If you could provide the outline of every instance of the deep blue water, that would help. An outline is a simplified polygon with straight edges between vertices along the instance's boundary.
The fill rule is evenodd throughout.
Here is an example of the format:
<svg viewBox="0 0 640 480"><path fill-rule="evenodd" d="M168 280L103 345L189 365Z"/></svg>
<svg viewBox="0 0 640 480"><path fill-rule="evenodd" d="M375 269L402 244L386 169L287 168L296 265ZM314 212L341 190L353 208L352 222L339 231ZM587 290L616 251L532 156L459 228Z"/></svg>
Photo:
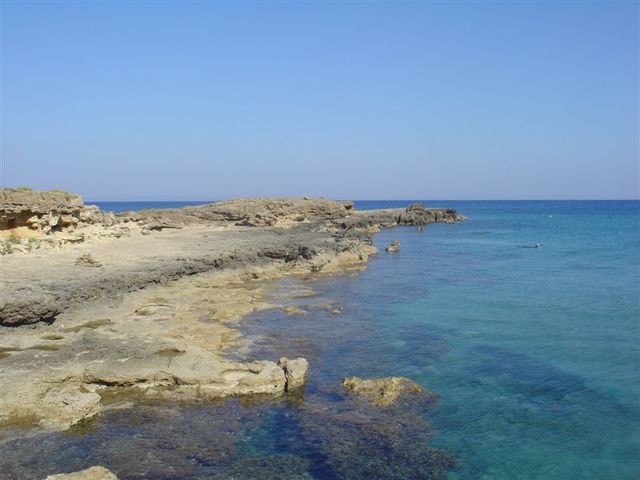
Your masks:
<svg viewBox="0 0 640 480"><path fill-rule="evenodd" d="M264 311L251 315L241 324L245 335L254 341L254 358L304 355L312 364L304 397L249 405L234 400L212 405L186 406L148 406L104 414L88 431L35 437L4 446L0 466L11 472L65 471L101 463L125 478L436 478L451 466L446 453L456 458L457 467L446 475L454 479L640 479L640 201L465 201L425 202L428 206L452 206L470 218L465 223L428 225L423 233L410 226L384 230L374 237L380 252L361 274L280 282L283 290L309 284L318 294L298 301L308 313L294 317L279 311ZM366 378L402 374L441 396L437 403L420 404L380 413L354 409L339 387L340 379L354 374ZM358 208L405 206L408 202L366 202L355 202ZM384 254L384 246L397 239L402 245L398 254ZM332 316L322 304L341 305L343 314Z"/></svg>

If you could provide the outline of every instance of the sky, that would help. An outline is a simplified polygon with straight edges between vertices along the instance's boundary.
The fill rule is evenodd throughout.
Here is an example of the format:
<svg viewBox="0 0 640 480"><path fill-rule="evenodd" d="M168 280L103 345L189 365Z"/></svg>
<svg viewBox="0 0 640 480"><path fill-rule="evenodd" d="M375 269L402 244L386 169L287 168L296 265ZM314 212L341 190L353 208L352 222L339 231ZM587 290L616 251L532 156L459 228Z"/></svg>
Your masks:
<svg viewBox="0 0 640 480"><path fill-rule="evenodd" d="M314 2L4 1L2 5L1 187L28 186L37 189L64 189L82 194L88 200L213 200L233 197L301 195L356 199L614 199L640 197L640 43L638 2L592 1Z"/></svg>

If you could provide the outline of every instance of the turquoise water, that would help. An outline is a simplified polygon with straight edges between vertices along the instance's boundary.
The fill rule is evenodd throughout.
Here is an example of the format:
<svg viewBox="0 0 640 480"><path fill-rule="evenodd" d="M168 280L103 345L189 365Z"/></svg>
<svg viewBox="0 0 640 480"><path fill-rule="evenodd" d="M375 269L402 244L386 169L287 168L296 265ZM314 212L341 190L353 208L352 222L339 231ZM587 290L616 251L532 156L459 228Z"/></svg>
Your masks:
<svg viewBox="0 0 640 480"><path fill-rule="evenodd" d="M257 478L354 479L362 478L539 479L639 479L640 473L640 202L425 202L433 206L452 206L471 219L455 225L429 225L423 233L407 226L383 231L374 238L382 253L372 259L361 274L281 282L282 290L306 283L318 294L297 301L307 314L293 317L280 311L264 311L250 316L241 324L245 335L254 342L252 358L305 355L312 367L304 395L248 403L236 400L200 405L144 404L132 409L109 411L87 426L64 434L43 435L4 442L0 468L9 478L40 478L44 474L103 464L125 479ZM389 409L369 409L355 404L339 387L340 379L352 375L371 377L403 374L440 395L439 401L414 401ZM408 202L356 202L359 208L403 206ZM393 240L401 241L400 253L386 255L382 248ZM343 307L341 315L331 315L326 305Z"/></svg>
<svg viewBox="0 0 640 480"><path fill-rule="evenodd" d="M459 478L515 479L520 478L576 479L593 478L638 478L640 474L640 335L640 253L639 202L477 202L455 205L473 220L455 226L431 225L423 236L409 229L386 230L375 238L379 246L398 238L403 246L400 255L382 259L361 276L356 288L365 290L370 301L362 303L393 349L397 330L419 335L426 332L444 345L447 353L432 359L415 358L405 344L398 343L401 373L444 395L432 420L438 432L432 441L460 459ZM543 244L541 249L520 248L537 242ZM372 300L384 299L380 310Z"/></svg>
<svg viewBox="0 0 640 480"><path fill-rule="evenodd" d="M472 479L627 479L640 478L640 202L442 202L471 217L470 221L454 225L429 225L423 234L407 227L384 230L374 240L380 251L393 240L401 241L400 254L380 254L358 278L327 281L319 290L328 298L336 299L345 306L345 321L356 323L355 331L341 333L354 339L337 341L331 334L327 342L333 345L320 356L332 360L325 368L322 362L311 385L334 384L345 375L377 376L403 375L442 395L437 408L427 416L435 431L429 443L456 456L459 465L449 478ZM397 206L396 202L357 202L359 209ZM328 335L319 328L309 335L313 341ZM277 319L268 328L275 328L285 320ZM542 248L528 248L539 243Z"/></svg>

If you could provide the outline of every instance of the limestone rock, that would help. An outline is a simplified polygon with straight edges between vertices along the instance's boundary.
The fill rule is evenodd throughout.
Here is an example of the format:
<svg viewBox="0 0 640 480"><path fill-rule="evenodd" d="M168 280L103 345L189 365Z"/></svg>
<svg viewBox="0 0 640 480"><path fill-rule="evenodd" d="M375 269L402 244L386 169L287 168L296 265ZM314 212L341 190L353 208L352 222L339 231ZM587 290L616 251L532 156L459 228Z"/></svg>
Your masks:
<svg viewBox="0 0 640 480"><path fill-rule="evenodd" d="M150 357L114 359L91 365L84 371L82 383L105 387L134 387L147 391L151 394L156 390L169 387L186 395L191 391L196 395L214 398L242 395L265 394L278 395L284 393L286 385L285 371L272 361L258 361L247 363L238 363L224 362L217 356L199 347L190 346L182 350L178 350Z"/></svg>
<svg viewBox="0 0 640 480"><path fill-rule="evenodd" d="M398 225L424 225L432 223L453 223L466 220L466 216L460 215L453 209L440 209L426 208L420 203L415 203L404 209L396 208L358 211L349 211L350 215L346 218L342 220L340 226L344 229L351 230L353 229L365 232L370 231L375 232L375 227L390 227Z"/></svg>
<svg viewBox="0 0 640 480"><path fill-rule="evenodd" d="M48 213L52 211L69 212L83 205L82 197L79 195L59 190L47 191L40 191L27 188L17 188L15 189L0 189L0 205L2 209L13 211L19 211L23 210L24 206L29 206L30 210L36 213Z"/></svg>
<svg viewBox="0 0 640 480"><path fill-rule="evenodd" d="M3 388L0 394L0 403L3 407L0 411L0 425L19 423L36 424L45 429L60 430L65 430L85 419L90 418L102 412L101 396L82 385L64 382L47 384L49 378L40 378L36 376L29 376L24 379L24 384L16 383L14 378L6 382L7 388Z"/></svg>
<svg viewBox="0 0 640 480"><path fill-rule="evenodd" d="M278 362L278 366L281 367L284 372L286 380L286 391L290 391L302 387L305 382L309 366L308 362L305 358L289 359L283 356Z"/></svg>
<svg viewBox="0 0 640 480"><path fill-rule="evenodd" d="M56 474L48 476L45 480L118 480L117 476L103 466L95 466L81 471L65 474Z"/></svg>
<svg viewBox="0 0 640 480"><path fill-rule="evenodd" d="M62 191L38 191L23 188L19 189L0 189L0 237L16 238L18 244L7 251L0 251L1 254L16 253L27 253L34 249L34 240L43 240L38 243L38 248L56 249L68 244L84 242L88 239L118 236L119 232L111 229L118 221L112 213L100 212L96 205L84 206L81 196Z"/></svg>
<svg viewBox="0 0 640 480"><path fill-rule="evenodd" d="M420 203L416 202L404 210L400 215L398 219L398 225L421 225L438 222L447 223L455 223L456 221L460 221L467 218L460 218L455 209L429 209L425 207Z"/></svg>
<svg viewBox="0 0 640 480"><path fill-rule="evenodd" d="M364 397L373 404L377 406L388 406L394 404L400 396L410 393L419 393L424 392L424 389L412 381L404 377L389 377L378 379L364 379L357 377L350 377L342 380L342 385L344 389L353 393Z"/></svg>

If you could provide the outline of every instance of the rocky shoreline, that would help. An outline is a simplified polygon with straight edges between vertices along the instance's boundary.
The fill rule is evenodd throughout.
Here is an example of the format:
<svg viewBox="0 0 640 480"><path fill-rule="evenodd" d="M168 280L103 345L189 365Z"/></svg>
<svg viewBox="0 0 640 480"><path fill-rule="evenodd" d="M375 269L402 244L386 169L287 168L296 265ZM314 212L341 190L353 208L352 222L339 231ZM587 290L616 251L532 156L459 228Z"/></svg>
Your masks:
<svg viewBox="0 0 640 480"><path fill-rule="evenodd" d="M304 358L245 362L228 360L226 354L247 348L234 324L246 314L262 309L278 308L295 314L295 306L268 302L269 280L291 276L311 277L362 268L375 251L370 236L381 228L399 225L423 225L436 222L453 223L465 219L453 210L429 209L417 204L401 209L356 211L352 203L310 198L232 200L203 206L111 214L84 205L79 196L62 192L38 192L23 189L0 191L0 231L5 247L1 259L0 340L0 426L20 428L27 426L62 431L111 407L108 399L117 393L128 392L172 400L196 399L201 400L242 395L284 395L303 386L309 365Z"/></svg>

